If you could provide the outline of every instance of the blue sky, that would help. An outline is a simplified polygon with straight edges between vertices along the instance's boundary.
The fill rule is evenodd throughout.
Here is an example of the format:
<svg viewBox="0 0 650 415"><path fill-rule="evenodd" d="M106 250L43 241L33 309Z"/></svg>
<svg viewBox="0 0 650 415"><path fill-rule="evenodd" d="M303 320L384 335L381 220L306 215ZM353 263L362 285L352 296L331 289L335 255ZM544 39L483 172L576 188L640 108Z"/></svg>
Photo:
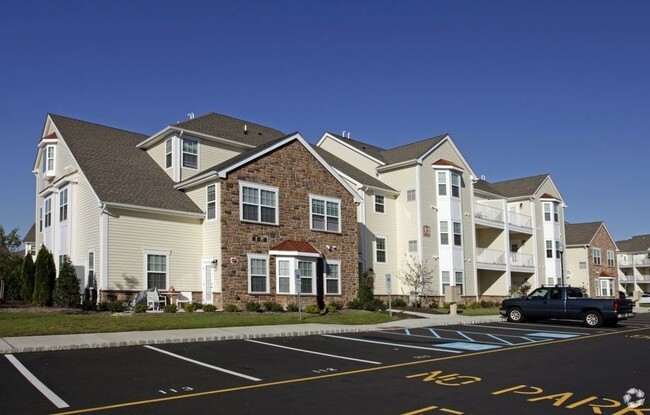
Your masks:
<svg viewBox="0 0 650 415"><path fill-rule="evenodd" d="M388 148L448 132L477 174L492 182L550 172L568 206L566 213L568 222L604 221L615 240L650 232L648 178L650 146L650 2L644 1L313 1L22 1L3 4L3 24L0 28L0 118L2 128L0 157L0 224L7 230L18 227L22 237L34 221L34 177L31 171L46 113L54 113L148 134L187 118L188 113L218 112L292 132L296 130L313 143L326 131L350 131L352 138Z"/></svg>

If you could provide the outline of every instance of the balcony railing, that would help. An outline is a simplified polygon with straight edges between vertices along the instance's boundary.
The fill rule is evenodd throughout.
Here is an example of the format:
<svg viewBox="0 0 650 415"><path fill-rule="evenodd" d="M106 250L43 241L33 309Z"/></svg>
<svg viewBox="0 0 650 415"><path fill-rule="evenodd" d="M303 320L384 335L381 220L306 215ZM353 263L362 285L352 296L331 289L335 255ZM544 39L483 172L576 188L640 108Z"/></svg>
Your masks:
<svg viewBox="0 0 650 415"><path fill-rule="evenodd" d="M474 204L475 209L474 216L477 218L483 219L495 222L504 223L503 210L489 206L479 204L478 202Z"/></svg>
<svg viewBox="0 0 650 415"><path fill-rule="evenodd" d="M508 223L515 226L532 229L532 217L530 216L514 212L508 212Z"/></svg>
<svg viewBox="0 0 650 415"><path fill-rule="evenodd" d="M635 259L635 265L646 266L650 266L650 258L639 258Z"/></svg>
<svg viewBox="0 0 650 415"><path fill-rule="evenodd" d="M632 267L634 263L632 260L628 259L626 260L619 260L618 262L618 266L621 267Z"/></svg>
<svg viewBox="0 0 650 415"><path fill-rule="evenodd" d="M480 263L493 264L500 264L505 265L505 254L503 251L499 251L483 248L476 248L476 261Z"/></svg>
<svg viewBox="0 0 650 415"><path fill-rule="evenodd" d="M510 252L509 256L510 260L510 266L530 267L534 267L533 255L522 253L514 252Z"/></svg>

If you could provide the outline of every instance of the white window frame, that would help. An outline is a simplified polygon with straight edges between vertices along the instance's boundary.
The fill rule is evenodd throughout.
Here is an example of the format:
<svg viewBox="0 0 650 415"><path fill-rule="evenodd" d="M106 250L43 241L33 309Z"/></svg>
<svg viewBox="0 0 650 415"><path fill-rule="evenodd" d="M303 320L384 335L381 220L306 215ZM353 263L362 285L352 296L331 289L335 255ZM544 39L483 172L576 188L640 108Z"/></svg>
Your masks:
<svg viewBox="0 0 650 415"><path fill-rule="evenodd" d="M199 170L199 149L200 145L199 140L195 139L185 138L181 138L181 150L182 168L186 169L195 170ZM196 151L194 152L190 151L186 151L185 144L186 142L189 143L191 142L196 144ZM194 166L185 159L186 154L190 156L196 157L196 165Z"/></svg>
<svg viewBox="0 0 650 415"><path fill-rule="evenodd" d="M52 224L52 199L53 198L49 197L44 200L44 209L43 207L44 215L44 228L49 228Z"/></svg>
<svg viewBox="0 0 650 415"><path fill-rule="evenodd" d="M385 264L388 262L387 259L387 238L384 236L377 235L375 238L375 243L374 241L375 246L374 248L375 262L378 263ZM381 252L383 252L384 256L383 261L379 261L379 255L377 255ZM383 241L383 246L384 247L380 248L379 240Z"/></svg>
<svg viewBox="0 0 650 415"><path fill-rule="evenodd" d="M553 216L553 221L556 223L560 222L559 221L559 205L557 202L553 202L552 204Z"/></svg>
<svg viewBox="0 0 650 415"><path fill-rule="evenodd" d="M240 217L240 221L245 222L273 225L279 225L279 188L247 182L239 182L239 189L240 193L239 197ZM257 220L249 219L244 219L244 188L255 189L257 192L257 200L256 204L249 202L245 203L248 205L257 205ZM261 194L262 191L271 192L275 194L275 206L273 206L275 213L274 222L270 222L262 221L262 207L270 208L270 205L262 205Z"/></svg>
<svg viewBox="0 0 650 415"><path fill-rule="evenodd" d="M215 183L210 185L206 186L206 220L210 221L218 219L217 218L216 194L216 187ZM212 200L210 197L212 189ZM211 218L210 212L212 212L212 216ZM211 209L212 206L212 211Z"/></svg>
<svg viewBox="0 0 650 415"><path fill-rule="evenodd" d="M312 259L304 258L297 258L296 265L296 269L301 270L301 264L308 264L311 273L311 277L305 277L301 271L300 275L300 293L308 295L315 295L317 288L317 272L316 261ZM303 285L303 280L311 280L311 291L305 291L302 289Z"/></svg>
<svg viewBox="0 0 650 415"><path fill-rule="evenodd" d="M152 288L149 284L150 282L149 277L149 273L165 274L165 282L163 287L157 287L160 289L164 290L169 287L170 267L170 251L154 250L143 250L143 268L145 277L144 282L144 289L148 289ZM165 267L164 271L156 270L149 270L149 256L153 256L162 257L165 259L164 263Z"/></svg>
<svg viewBox="0 0 650 415"><path fill-rule="evenodd" d="M416 200L416 190L414 189L409 189L411 190L407 190L407 202L411 202Z"/></svg>
<svg viewBox="0 0 650 415"><path fill-rule="evenodd" d="M325 295L341 295L341 260L328 260L325 264L325 274L324 291ZM328 284L331 281L336 281L338 290L335 292L330 292ZM335 266L338 272L336 276L332 276L331 266Z"/></svg>
<svg viewBox="0 0 650 415"><path fill-rule="evenodd" d="M598 295L601 296L613 296L613 280L609 278L599 278L598 281Z"/></svg>
<svg viewBox="0 0 650 415"><path fill-rule="evenodd" d="M276 293L282 295L288 295L295 294L295 288L294 269L295 259L291 257L276 257ZM284 291L280 291L281 283L280 285L281 279L286 279L288 283L288 290ZM286 274L281 273L281 264L286 264L288 267Z"/></svg>
<svg viewBox="0 0 650 415"><path fill-rule="evenodd" d="M449 237L449 222L447 221L440 221L440 244L446 246L450 244Z"/></svg>
<svg viewBox="0 0 650 415"><path fill-rule="evenodd" d="M321 196L319 195L309 195L310 217L310 230L335 233L341 233L342 210L341 212L342 205L340 199ZM319 201L323 202L324 212L322 213L318 212L314 213L314 201ZM314 221L316 217L323 217L323 222L324 228L322 229L314 226ZM336 218L337 226L336 230L329 230L329 220L332 218ZM331 215L330 216L328 206L335 203L337 211L337 216Z"/></svg>
<svg viewBox="0 0 650 415"><path fill-rule="evenodd" d="M69 193L68 188L65 188L60 191L59 196L59 221L62 222L66 221L68 218L68 205Z"/></svg>
<svg viewBox="0 0 650 415"><path fill-rule="evenodd" d="M90 250L88 251L87 260L87 272L85 277L86 281L87 284L88 282L88 286L94 286L93 284L95 283L96 279L95 271L96 257L95 252L94 250ZM89 282L88 278L88 276L89 278L91 271L93 276L93 280Z"/></svg>
<svg viewBox="0 0 650 415"><path fill-rule="evenodd" d="M546 240L545 242L546 254L546 258L553 258L553 241L551 240Z"/></svg>
<svg viewBox="0 0 650 415"><path fill-rule="evenodd" d="M614 251L610 250L607 250L606 254L607 258L607 265L610 267L614 267L615 265L615 260Z"/></svg>
<svg viewBox="0 0 650 415"><path fill-rule="evenodd" d="M593 248L593 261L594 265L601 265L602 263L602 256L601 249L599 248Z"/></svg>
<svg viewBox="0 0 650 415"><path fill-rule="evenodd" d="M546 222L550 222L551 220L551 203L549 202L545 202L543 203L544 217L544 221Z"/></svg>
<svg viewBox="0 0 650 415"><path fill-rule="evenodd" d="M170 138L169 139L165 141L165 169L169 169L173 168L173 140L174 139Z"/></svg>
<svg viewBox="0 0 650 415"><path fill-rule="evenodd" d="M408 251L411 252L416 252L418 251L418 247L417 240L409 240L408 243Z"/></svg>
<svg viewBox="0 0 650 415"><path fill-rule="evenodd" d="M438 187L437 185L438 196L448 196L447 185L448 178L447 177L447 172L445 171L438 171L437 174L437 181Z"/></svg>
<svg viewBox="0 0 650 415"><path fill-rule="evenodd" d="M451 180L450 179L451 185L451 196L455 198L460 198L461 194L460 192L461 184L460 176L459 174L454 172L450 172ZM457 183L454 182L457 181Z"/></svg>
<svg viewBox="0 0 650 415"><path fill-rule="evenodd" d="M43 159L42 172L46 177L50 177L55 175L55 171L56 163L55 165L56 155L56 145L52 144L44 146L43 153Z"/></svg>
<svg viewBox="0 0 650 415"><path fill-rule="evenodd" d="M384 214L386 213L386 207L385 200L386 200L384 195L380 195L376 194L374 196L374 211L375 213Z"/></svg>
<svg viewBox="0 0 650 415"><path fill-rule="evenodd" d="M453 245L456 246L462 247L463 245L462 230L462 223L453 221L452 223L453 229ZM458 226L458 230L457 232L457 228Z"/></svg>
<svg viewBox="0 0 650 415"><path fill-rule="evenodd" d="M454 277L454 282L455 286L460 286L460 292L461 296L463 294L464 286L464 272L462 271L455 271L454 273L455 279Z"/></svg>
<svg viewBox="0 0 650 415"><path fill-rule="evenodd" d="M247 254L247 261L248 265L247 269L248 289L248 294L270 294L269 269L269 255L251 254ZM252 291L252 277L265 277L265 291ZM253 275L252 272L252 260L265 260L265 273Z"/></svg>
<svg viewBox="0 0 650 415"><path fill-rule="evenodd" d="M447 286L451 286L451 271L447 270L443 270L442 269L440 278L441 284L441 291L444 295L446 285Z"/></svg>

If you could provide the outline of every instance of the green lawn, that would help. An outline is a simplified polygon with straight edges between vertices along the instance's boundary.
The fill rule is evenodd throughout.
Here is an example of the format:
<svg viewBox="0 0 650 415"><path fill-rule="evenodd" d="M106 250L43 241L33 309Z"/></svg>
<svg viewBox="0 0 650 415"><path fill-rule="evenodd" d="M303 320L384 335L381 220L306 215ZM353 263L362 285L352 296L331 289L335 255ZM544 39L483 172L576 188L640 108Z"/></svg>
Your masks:
<svg viewBox="0 0 650 415"><path fill-rule="evenodd" d="M330 313L323 316L303 313L300 321L297 313L204 313L200 312L186 313L107 314L103 313L67 314L52 312L0 312L0 337L107 332L162 330L269 325L316 323L357 325L382 323L396 320L387 314L353 310L347 310L337 313Z"/></svg>

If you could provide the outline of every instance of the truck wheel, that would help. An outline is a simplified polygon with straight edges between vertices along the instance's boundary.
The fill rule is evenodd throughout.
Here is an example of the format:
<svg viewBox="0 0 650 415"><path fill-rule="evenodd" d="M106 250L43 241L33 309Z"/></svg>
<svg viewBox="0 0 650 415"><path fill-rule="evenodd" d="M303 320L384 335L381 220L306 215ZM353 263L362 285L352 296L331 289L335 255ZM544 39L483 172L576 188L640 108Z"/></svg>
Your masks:
<svg viewBox="0 0 650 415"><path fill-rule="evenodd" d="M521 322L525 319L521 311L521 309L517 308L512 308L507 311L507 320L510 322Z"/></svg>
<svg viewBox="0 0 650 415"><path fill-rule="evenodd" d="M585 326L592 328L597 328L603 326L603 318L599 311L588 311L583 314L582 319Z"/></svg>

